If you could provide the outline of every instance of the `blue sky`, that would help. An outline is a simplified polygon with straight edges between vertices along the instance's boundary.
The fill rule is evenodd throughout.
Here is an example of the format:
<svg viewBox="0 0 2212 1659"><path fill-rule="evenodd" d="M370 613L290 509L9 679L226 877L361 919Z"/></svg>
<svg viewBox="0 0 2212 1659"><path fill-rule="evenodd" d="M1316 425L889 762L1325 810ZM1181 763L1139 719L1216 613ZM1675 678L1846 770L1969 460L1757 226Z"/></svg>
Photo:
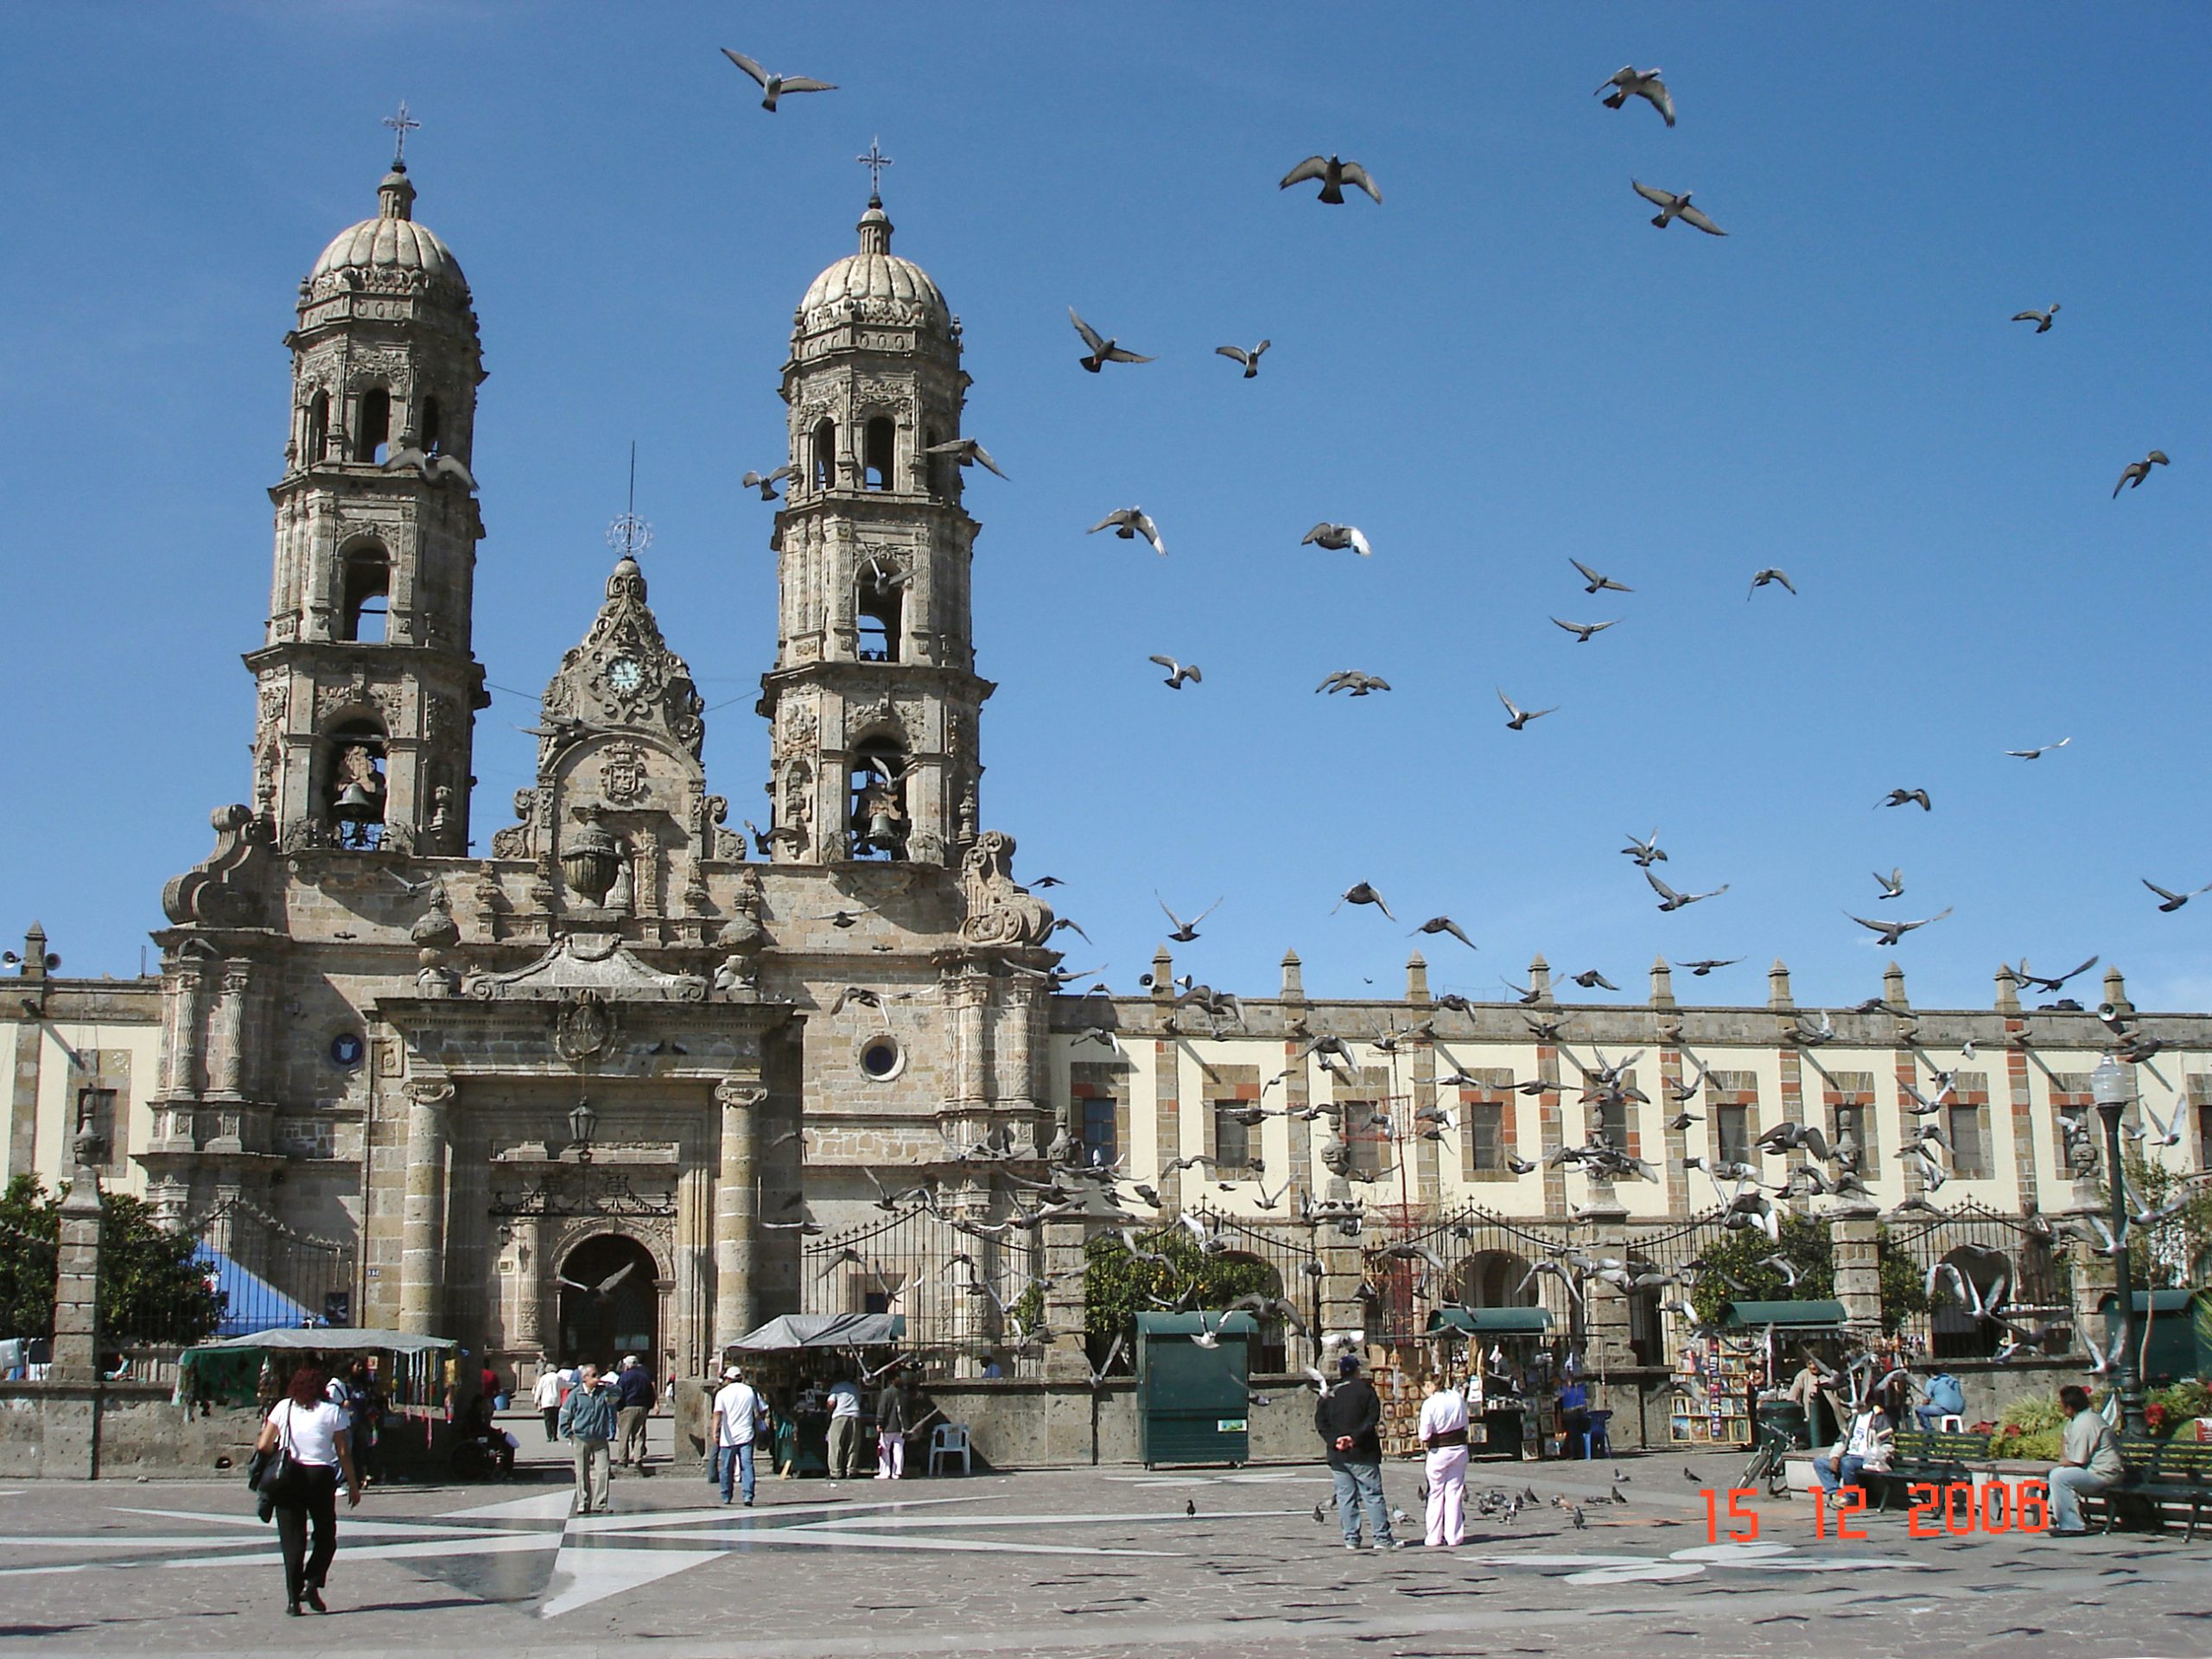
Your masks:
<svg viewBox="0 0 2212 1659"><path fill-rule="evenodd" d="M14 8L7 61L16 232L0 243L0 487L9 505L0 650L15 691L0 744L0 932L41 917L71 972L135 972L163 879L206 855L209 808L246 796L253 696L238 655L261 638L296 284L329 237L372 210L394 105L409 100L418 217L449 241L473 283L486 350L475 461L485 501L475 650L499 691L476 728L480 848L530 772L533 694L595 608L634 437L654 603L709 701L709 775L755 818L767 742L751 703L774 645L769 512L736 480L782 458L778 373L797 296L852 240L867 178L851 159L880 133L898 250L932 272L966 326L969 424L1012 478L975 480L978 666L1001 687L986 711L984 813L1092 936L1116 988L1130 988L1162 931L1154 889L1185 913L1226 899L1177 964L1223 988L1266 994L1291 945L1315 995L1395 992L1414 921L1448 912L1481 947L1426 941L1436 984L1481 996L1541 950L1560 973L1598 967L1633 997L1654 955L1746 958L1690 990L1757 1001L1779 955L1806 1006L1868 996L1894 953L1922 1005L1986 1006L1999 962L2118 962L2142 1007L2212 1005L2212 898L2167 916L2138 882L2212 883L2203 705L2212 127L2199 83L2212 17L2202 6L1944 5L1403 6L1046 5L448 5ZM1363 161L1387 199L1328 208L1274 181L1317 149ZM1657 825L1675 885L1728 894L1667 916L1617 848ZM762 111L721 45L842 87ZM1625 60L1666 69L1681 124L1590 94ZM1695 194L1729 237L1652 229L1630 177ZM1159 362L1084 376L1067 305ZM1170 557L1083 529L1133 502L1160 520ZM1924 915L1955 913L1885 952L1843 913ZM1319 518L1363 525L1373 559L1298 545ZM1395 688L1357 702L1312 688L1351 666ZM2174 464L2112 501L2120 467L2158 446ZM1202 664L1204 685L1167 691L1151 652ZM1211 348L1274 340L1251 383ZM1556 715L1508 733L1493 687ZM1403 919L1330 906L1364 879ZM1935 811L1873 810L1895 785L1929 788ZM1637 590L1585 597L1571 556ZM1745 592L1761 566L1787 569L1801 593ZM1576 646L1548 617L1621 622ZM1883 904L1869 872L1897 865L1907 895ZM2071 747L2028 765L2000 752L2071 736ZM2006 319L2059 299L2048 335Z"/></svg>

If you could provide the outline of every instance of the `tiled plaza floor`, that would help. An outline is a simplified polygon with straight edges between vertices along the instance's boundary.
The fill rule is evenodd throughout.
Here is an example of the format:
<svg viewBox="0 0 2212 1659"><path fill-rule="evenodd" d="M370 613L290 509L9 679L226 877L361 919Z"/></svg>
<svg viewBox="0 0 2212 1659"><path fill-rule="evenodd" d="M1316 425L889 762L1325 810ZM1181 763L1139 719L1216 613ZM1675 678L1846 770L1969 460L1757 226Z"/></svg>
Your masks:
<svg viewBox="0 0 2212 1659"><path fill-rule="evenodd" d="M342 1520L327 1618L284 1619L274 1530L256 1523L242 1484L20 1484L0 1489L0 1643L37 1642L39 1652L435 1652L559 1656L648 1648L671 1655L1376 1655L1415 1659L1478 1655L1767 1656L2174 1655L2212 1652L2212 1538L2126 1535L2066 1542L2014 1535L1914 1541L1902 1515L1868 1517L1866 1542L1815 1541L1808 1502L1764 1503L1758 1545L1708 1544L1704 1501L1675 1457L1624 1460L1625 1503L1605 1502L1611 1465L1475 1465L1474 1486L1535 1487L1540 1500L1510 1525L1477 1521L1461 1550L1346 1553L1318 1467L1150 1473L1134 1468L873 1483L763 1480L755 1509L723 1509L697 1475L618 1479L612 1516L569 1519L566 1486L541 1478L487 1486L378 1489ZM1393 1505L1417 1511L1415 1466L1392 1465L1385 1481ZM1587 1527L1548 1500L1580 1502Z"/></svg>

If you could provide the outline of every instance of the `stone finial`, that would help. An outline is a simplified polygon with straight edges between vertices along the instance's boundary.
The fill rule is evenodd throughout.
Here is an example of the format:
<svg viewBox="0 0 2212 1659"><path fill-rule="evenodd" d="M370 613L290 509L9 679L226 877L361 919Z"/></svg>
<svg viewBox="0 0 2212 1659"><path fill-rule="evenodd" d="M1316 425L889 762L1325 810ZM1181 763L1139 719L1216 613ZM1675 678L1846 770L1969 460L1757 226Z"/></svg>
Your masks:
<svg viewBox="0 0 2212 1659"><path fill-rule="evenodd" d="M1302 962L1294 950L1287 950L1281 962L1281 1000L1287 1002L1304 1001L1305 995L1302 981Z"/></svg>
<svg viewBox="0 0 2212 1659"><path fill-rule="evenodd" d="M2010 964L2001 964L1995 976L1995 1009L2002 1014L2017 1015L2022 1011L2018 994L2018 979Z"/></svg>
<svg viewBox="0 0 2212 1659"><path fill-rule="evenodd" d="M20 976L25 980L43 981L48 974L48 940L41 923L35 919L25 932Z"/></svg>
<svg viewBox="0 0 2212 1659"><path fill-rule="evenodd" d="M1670 965L1662 955L1655 958L1650 972L1650 1005L1656 1008L1672 1008L1677 1006L1672 986Z"/></svg>
<svg viewBox="0 0 2212 1659"><path fill-rule="evenodd" d="M1405 997L1408 1002L1425 1003L1431 1000L1427 963L1422 954L1417 950L1410 954L1406 965L1407 977Z"/></svg>
<svg viewBox="0 0 2212 1659"><path fill-rule="evenodd" d="M2128 999L2123 973L2116 964L2107 968L2103 982L2103 1001L2123 1017L2134 1013L2133 1006Z"/></svg>
<svg viewBox="0 0 2212 1659"><path fill-rule="evenodd" d="M1159 946L1152 961L1150 994L1154 999L1172 1000L1175 994L1173 956L1164 943Z"/></svg>
<svg viewBox="0 0 2212 1659"><path fill-rule="evenodd" d="M1547 959L1540 953L1532 958L1529 967L1529 988L1539 1003L1551 1003L1553 1000L1550 970Z"/></svg>
<svg viewBox="0 0 2212 1659"><path fill-rule="evenodd" d="M380 182L378 188L378 217L385 219L411 220L411 207L417 193L408 176L404 162L395 161L391 170Z"/></svg>
<svg viewBox="0 0 2212 1659"><path fill-rule="evenodd" d="M1883 979L1883 998L1891 1007L1901 1011L1910 1007L1904 973L1898 963L1893 960L1885 966Z"/></svg>
<svg viewBox="0 0 2212 1659"><path fill-rule="evenodd" d="M1792 1010L1795 1007L1789 969L1783 961L1777 957L1769 970L1770 991L1770 1007L1776 1010Z"/></svg>

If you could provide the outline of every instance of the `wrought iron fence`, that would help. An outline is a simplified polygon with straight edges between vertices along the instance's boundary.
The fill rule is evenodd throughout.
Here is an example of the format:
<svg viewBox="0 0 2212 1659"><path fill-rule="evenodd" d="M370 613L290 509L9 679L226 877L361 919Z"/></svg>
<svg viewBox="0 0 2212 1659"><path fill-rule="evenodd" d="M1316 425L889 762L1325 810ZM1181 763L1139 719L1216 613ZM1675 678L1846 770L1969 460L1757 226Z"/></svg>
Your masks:
<svg viewBox="0 0 2212 1659"><path fill-rule="evenodd" d="M1363 1249L1363 1277L1369 1291L1370 1338L1395 1343L1417 1337L1426 1330L1430 1314L1441 1306L1544 1307L1552 1315L1555 1333L1574 1338L1583 1329L1581 1306L1556 1274L1535 1272L1559 1252L1589 1241L1587 1225L1565 1221L1511 1220L1474 1205L1465 1205L1425 1222L1406 1211L1383 1223L1384 1239Z"/></svg>
<svg viewBox="0 0 2212 1659"><path fill-rule="evenodd" d="M1310 1334L1301 1336L1288 1322L1273 1319L1261 1320L1260 1339L1251 1359L1255 1373L1284 1372L1318 1363L1322 1284L1321 1258L1314 1244L1314 1224L1290 1221L1274 1225L1256 1224L1228 1215L1202 1199L1192 1209L1203 1221L1221 1253L1250 1258L1265 1265L1275 1277L1272 1294L1290 1304Z"/></svg>
<svg viewBox="0 0 2212 1659"><path fill-rule="evenodd" d="M1626 1260L1632 1275L1651 1271L1678 1274L1684 1282L1631 1290L1629 1294L1630 1344L1640 1363L1648 1365L1663 1364L1677 1343L1687 1339L1698 1323L1695 1313L1684 1313L1695 1268L1709 1249L1726 1240L1726 1209L1717 1208L1683 1224L1632 1233L1626 1244Z"/></svg>
<svg viewBox="0 0 2212 1659"><path fill-rule="evenodd" d="M903 1348L926 1364L957 1357L997 1357L1011 1375L1034 1370L1044 1318L1042 1287L1038 1281L1042 1252L1037 1239L1015 1231L1002 1236L968 1231L925 1205L821 1236L802 1251L801 1310L807 1313L876 1313L904 1317Z"/></svg>
<svg viewBox="0 0 2212 1659"><path fill-rule="evenodd" d="M1976 1314L1973 1300L2001 1298L2007 1315L2021 1320L2071 1324L2071 1264L2055 1249L2046 1226L2022 1222L1972 1200L1913 1228L1892 1230L1892 1247L1903 1252L1924 1287L1935 1276L1928 1311L1909 1316L1900 1325L1904 1335L1919 1340L1936 1358L1973 1358L1992 1357L2007 1333L1997 1321Z"/></svg>
<svg viewBox="0 0 2212 1659"><path fill-rule="evenodd" d="M44 1376L50 1352L59 1256L58 1241L0 1221L0 1380L23 1380Z"/></svg>
<svg viewBox="0 0 2212 1659"><path fill-rule="evenodd" d="M355 1325L355 1250L349 1242L324 1238L293 1228L241 1198L223 1200L183 1230L194 1240L192 1256L222 1302L215 1336L231 1337L276 1327L350 1326ZM208 1332L165 1327L160 1317L139 1316L131 1329L115 1331L108 1338L124 1347L151 1347L197 1341Z"/></svg>

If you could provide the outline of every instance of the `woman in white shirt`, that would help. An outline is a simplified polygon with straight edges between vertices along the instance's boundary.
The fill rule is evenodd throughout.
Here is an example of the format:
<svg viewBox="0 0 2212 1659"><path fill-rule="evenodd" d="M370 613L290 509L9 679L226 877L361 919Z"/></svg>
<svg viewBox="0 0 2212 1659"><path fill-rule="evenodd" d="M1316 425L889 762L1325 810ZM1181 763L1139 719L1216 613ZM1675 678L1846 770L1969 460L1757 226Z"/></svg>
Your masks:
<svg viewBox="0 0 2212 1659"><path fill-rule="evenodd" d="M358 1505L362 1490L353 1463L347 1412L325 1398L326 1375L319 1364L303 1363L290 1376L286 1396L272 1407L256 1444L257 1452L283 1452L291 1471L281 1483L264 1476L263 1495L273 1506L285 1567L288 1616L301 1616L302 1601L319 1613L328 1611L320 1595L336 1548L335 1500L341 1471L350 1507ZM313 1552L307 1548L310 1520L313 1524Z"/></svg>

